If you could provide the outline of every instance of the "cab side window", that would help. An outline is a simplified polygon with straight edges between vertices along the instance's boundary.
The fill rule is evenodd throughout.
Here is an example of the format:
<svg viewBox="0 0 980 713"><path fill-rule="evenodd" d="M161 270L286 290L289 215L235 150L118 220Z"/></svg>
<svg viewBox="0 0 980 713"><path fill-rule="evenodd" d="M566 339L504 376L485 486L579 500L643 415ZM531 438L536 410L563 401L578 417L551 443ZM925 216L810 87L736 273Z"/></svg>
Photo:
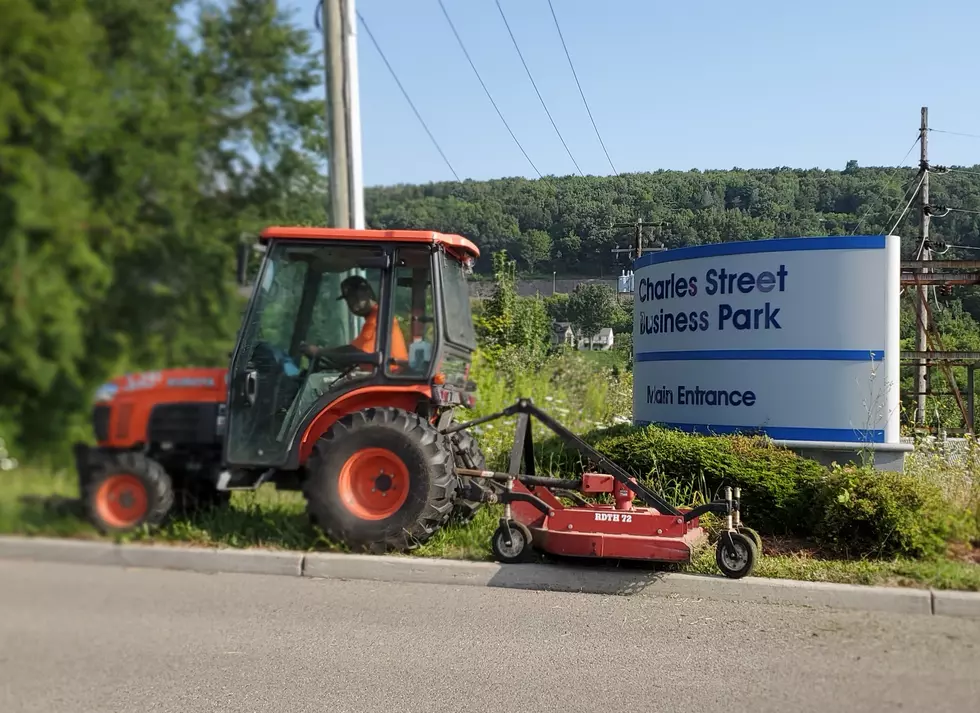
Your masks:
<svg viewBox="0 0 980 713"><path fill-rule="evenodd" d="M375 296L381 295L382 273L380 269L371 268L339 273L326 273L322 275L312 311L309 329L305 341L332 350L353 342L364 328L365 318L352 314L341 297L341 284L346 277L357 274L365 278ZM369 315L370 320L375 318Z"/></svg>
<svg viewBox="0 0 980 713"><path fill-rule="evenodd" d="M392 333L386 357L386 372L393 376L419 377L428 373L434 356L435 338L434 305L430 251L423 248L401 248L395 254L394 285L391 297Z"/></svg>

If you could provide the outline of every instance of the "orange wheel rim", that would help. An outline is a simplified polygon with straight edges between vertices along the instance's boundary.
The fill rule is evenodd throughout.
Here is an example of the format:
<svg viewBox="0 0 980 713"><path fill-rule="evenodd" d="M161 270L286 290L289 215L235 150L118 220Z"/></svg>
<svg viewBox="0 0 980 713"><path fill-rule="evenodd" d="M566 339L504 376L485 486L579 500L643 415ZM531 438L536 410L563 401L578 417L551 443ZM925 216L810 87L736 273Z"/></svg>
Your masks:
<svg viewBox="0 0 980 713"><path fill-rule="evenodd" d="M146 490L141 481L135 476L130 474L116 474L105 479L96 492L95 503L97 514L109 526L117 528L123 528L131 526L138 522L146 513L148 509L148 499Z"/></svg>
<svg viewBox="0 0 980 713"><path fill-rule="evenodd" d="M397 455L384 448L369 448L354 453L345 463L341 469L338 486L341 499L351 513L363 520L379 520L389 517L398 511L407 500L409 485L409 472L407 467Z"/></svg>

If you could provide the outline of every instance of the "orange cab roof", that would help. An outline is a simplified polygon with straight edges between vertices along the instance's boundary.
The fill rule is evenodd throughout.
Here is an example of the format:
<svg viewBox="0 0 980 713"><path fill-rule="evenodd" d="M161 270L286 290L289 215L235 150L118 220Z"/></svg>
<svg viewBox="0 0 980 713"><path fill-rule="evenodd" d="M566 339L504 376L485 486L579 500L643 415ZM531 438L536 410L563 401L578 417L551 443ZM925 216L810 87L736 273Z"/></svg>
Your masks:
<svg viewBox="0 0 980 713"><path fill-rule="evenodd" d="M262 241L276 238L334 240L357 240L387 242L406 242L443 244L448 247L459 249L471 253L474 258L478 258L480 254L479 250L473 242L459 235L422 230L390 230L301 227L279 226L270 226L261 232L260 237Z"/></svg>

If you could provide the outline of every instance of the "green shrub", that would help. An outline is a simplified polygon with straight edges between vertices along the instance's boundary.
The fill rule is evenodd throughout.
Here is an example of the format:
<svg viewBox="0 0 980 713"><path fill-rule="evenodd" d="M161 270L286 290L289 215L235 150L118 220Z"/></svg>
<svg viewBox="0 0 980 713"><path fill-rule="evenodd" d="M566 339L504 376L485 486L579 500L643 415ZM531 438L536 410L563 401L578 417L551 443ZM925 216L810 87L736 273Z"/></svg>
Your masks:
<svg viewBox="0 0 980 713"><path fill-rule="evenodd" d="M510 259L504 250L493 254L494 278L495 288L491 297L485 301L480 314L474 316L474 323L484 355L494 365L509 354L520 353L530 368L540 366L548 351L551 323L543 300L539 298L525 298L518 295L516 287L516 262Z"/></svg>
<svg viewBox="0 0 980 713"><path fill-rule="evenodd" d="M968 540L973 534L970 513L949 503L936 483L911 475L850 466L836 467L822 478L814 488L814 511L820 516L814 524L813 535L824 545L842 555L883 557L896 555L923 557L942 555L951 541Z"/></svg>
<svg viewBox="0 0 980 713"><path fill-rule="evenodd" d="M466 417L483 415L511 404L519 396L531 397L536 404L626 470L649 483L676 506L692 506L723 495L724 486L741 487L744 522L766 535L788 534L816 539L829 549L845 555L926 557L942 552L949 542L967 541L980 535L980 486L975 476L980 448L951 464L949 454L919 454L910 461L906 476L852 467L831 469L775 445L763 437L735 436L703 436L655 427L612 426L631 414L632 374L598 367L591 354L570 353L551 356L536 365L519 348L509 347L493 362L478 354L472 370L480 391L476 410ZM538 472L571 478L598 466L583 463L577 452L564 448L543 426L535 425L535 453ZM492 468L505 468L512 441L514 416L474 429Z"/></svg>
<svg viewBox="0 0 980 713"><path fill-rule="evenodd" d="M671 496L674 505L690 505L723 495L724 486L742 488L742 515L747 524L767 534L784 533L807 534L807 497L814 483L827 471L817 462L800 457L791 451L774 447L764 438L739 436L702 436L652 426L641 428L622 426L583 435L584 440L632 474ZM564 451L554 442L549 442L540 457L543 466L581 473L584 466L577 454Z"/></svg>

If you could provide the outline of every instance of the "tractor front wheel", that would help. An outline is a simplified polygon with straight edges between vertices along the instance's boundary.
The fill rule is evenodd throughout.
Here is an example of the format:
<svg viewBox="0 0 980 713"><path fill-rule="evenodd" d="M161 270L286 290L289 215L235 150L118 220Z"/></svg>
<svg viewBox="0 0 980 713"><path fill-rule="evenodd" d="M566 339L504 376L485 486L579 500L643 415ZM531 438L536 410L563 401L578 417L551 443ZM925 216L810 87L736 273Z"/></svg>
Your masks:
<svg viewBox="0 0 980 713"><path fill-rule="evenodd" d="M140 453L126 452L107 457L100 463L86 480L82 496L88 518L98 530L105 534L131 531L143 525L155 526L161 524L169 513L174 501L174 493L171 478L160 464Z"/></svg>
<svg viewBox="0 0 980 713"><path fill-rule="evenodd" d="M318 441L308 464L303 489L310 518L329 537L356 549L408 551L427 541L445 521L454 504L456 485L451 448L448 439L418 415L394 408L371 408L348 415L336 422Z"/></svg>

